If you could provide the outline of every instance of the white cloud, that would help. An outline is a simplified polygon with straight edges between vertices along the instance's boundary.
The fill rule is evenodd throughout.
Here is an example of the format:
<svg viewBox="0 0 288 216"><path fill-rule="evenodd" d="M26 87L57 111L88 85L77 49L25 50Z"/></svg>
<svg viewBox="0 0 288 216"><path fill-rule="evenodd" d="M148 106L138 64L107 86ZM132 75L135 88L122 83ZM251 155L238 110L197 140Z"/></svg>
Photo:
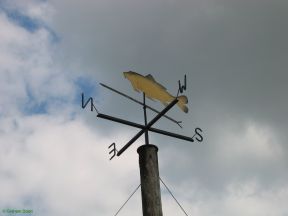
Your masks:
<svg viewBox="0 0 288 216"><path fill-rule="evenodd" d="M9 20L2 11L0 17L0 23L2 27L0 31L1 81L1 92L0 140L1 150L0 177L1 193L0 198L1 208L7 207L16 208L33 208L35 214L48 215L61 215L65 214L74 215L82 214L87 215L94 212L104 215L111 215L134 188L128 186L133 185L137 186L138 178L137 162L130 163L131 159L136 160L137 154L127 153L118 163L110 162L107 147L111 142L96 131L93 131L77 117L70 118L71 112L77 111L73 102L77 87L74 82L77 76L62 69L53 58L56 44L51 43L50 32L43 28L31 32ZM40 115L33 114L33 107L43 102L47 103L48 112ZM120 131L114 137L119 141L125 143L129 138L125 131ZM32 112L27 115L24 109L32 107ZM60 111L64 107L67 113Z"/></svg>
<svg viewBox="0 0 288 216"><path fill-rule="evenodd" d="M258 124L255 122L250 121L245 123L243 127L230 127L234 124L237 125L237 123L228 122L230 123L226 124L222 124L219 128L218 139L220 139L216 141L222 145L218 152L215 153L221 154L218 157L228 161L238 160L242 158L260 160L277 160L283 156L283 150L281 146L276 132L272 127L266 126L262 124Z"/></svg>
<svg viewBox="0 0 288 216"><path fill-rule="evenodd" d="M212 193L202 188L198 185L187 190L187 187L174 187L172 190L174 194L185 210L190 215L202 216L221 215L234 215L238 216L245 215L251 216L264 215L271 215L284 216L288 214L286 201L288 198L288 186L287 184L280 188L276 188L272 187L268 188L262 188L257 180L254 180L234 182L226 186L225 190L222 194ZM166 214L164 215L179 215L184 213L168 193L162 195L163 210ZM194 192L200 190L203 194L196 193Z"/></svg>
<svg viewBox="0 0 288 216"><path fill-rule="evenodd" d="M0 201L1 205L12 205L16 208L24 207L29 208L23 202L23 198L31 196L39 196L44 203L44 206L35 206L33 211L43 214L43 212L38 212L44 207L48 208L51 214L55 215L68 214L72 215L87 214L90 212L99 212L103 211L103 215L111 215L105 212L113 211L113 208L109 208L109 205L114 206L114 211L134 188L128 187L131 185L137 186L138 179L137 158L135 152L128 152L121 160L110 162L107 147L110 143L109 139L105 138L96 131L92 131L80 120L68 121L62 118L57 118L47 115L40 115L32 117L20 117L13 119L6 119L5 125L1 125L1 129L6 125L6 131L1 134L1 164L0 168L1 178L1 192ZM128 139L127 133L121 132L116 136L120 142ZM15 206L17 202L20 206Z"/></svg>
<svg viewBox="0 0 288 216"><path fill-rule="evenodd" d="M222 210L224 214L242 215L254 216L255 215L285 215L288 213L287 208L285 202L288 198L288 185L282 188L275 189L274 187L264 189L259 187L258 183L254 181L247 182L233 183L227 187L228 191L228 195L222 202L223 206Z"/></svg>
<svg viewBox="0 0 288 216"><path fill-rule="evenodd" d="M17 112L16 107L28 105L24 103L30 103L31 107L44 102L52 98L64 98L67 100L71 100L75 94L75 90L73 86L73 74L69 74L68 71L62 70L57 66L57 62L53 56L55 43L51 42L51 33L44 28L41 28L34 32L29 32L24 28L10 21L3 12L0 15L0 23L2 27L0 31L0 35L1 39L0 44L0 63L1 79L0 83L1 95L1 113L9 112L12 113Z"/></svg>
<svg viewBox="0 0 288 216"><path fill-rule="evenodd" d="M2 6L3 5L5 9L10 10L15 10L23 14L28 16L33 19L35 19L42 22L43 25L45 23L50 25L53 18L54 11L55 12L53 8L48 1L34 0L25 0L25 2L20 0L3 0Z"/></svg>

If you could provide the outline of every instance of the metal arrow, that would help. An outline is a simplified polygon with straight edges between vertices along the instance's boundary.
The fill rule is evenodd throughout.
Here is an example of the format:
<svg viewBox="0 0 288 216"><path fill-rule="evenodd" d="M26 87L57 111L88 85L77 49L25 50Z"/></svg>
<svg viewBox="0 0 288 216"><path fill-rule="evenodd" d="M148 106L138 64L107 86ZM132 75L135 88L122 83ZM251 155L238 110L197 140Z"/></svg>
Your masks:
<svg viewBox="0 0 288 216"><path fill-rule="evenodd" d="M109 120L120 123L134 127L142 129L145 129L145 125L143 125L129 121L119 118L107 115L100 113L97 116L97 117ZM176 138L192 142L194 142L194 139L190 137L181 135L179 134L174 133L151 127L148 130L152 132L154 132L160 134L165 135Z"/></svg>
<svg viewBox="0 0 288 216"><path fill-rule="evenodd" d="M161 113L160 112L152 107L149 106L143 103L142 102L135 99L117 90L102 83L100 83L100 85L114 92L131 100L141 105L145 106L149 109L157 113ZM183 122L182 121L178 121L168 116L164 115L162 116L177 124L178 126L182 128L181 124L179 124Z"/></svg>

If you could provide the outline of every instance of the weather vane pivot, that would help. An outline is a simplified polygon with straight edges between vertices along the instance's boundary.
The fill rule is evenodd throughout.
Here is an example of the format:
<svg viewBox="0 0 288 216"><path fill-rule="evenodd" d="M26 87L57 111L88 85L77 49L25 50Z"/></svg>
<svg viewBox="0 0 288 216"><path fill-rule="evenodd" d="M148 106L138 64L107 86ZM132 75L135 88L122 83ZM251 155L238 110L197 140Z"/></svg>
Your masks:
<svg viewBox="0 0 288 216"><path fill-rule="evenodd" d="M172 96L163 85L162 85L155 80L151 74L144 76L135 72L131 71L127 72L123 72L125 78L126 78L130 81L132 86L135 91L145 93L146 97L147 97L152 100L155 99L159 101L166 106L173 101L176 97ZM188 98L184 95L177 97L178 101L177 104L182 111L186 113L188 112L188 108L186 105L188 102Z"/></svg>

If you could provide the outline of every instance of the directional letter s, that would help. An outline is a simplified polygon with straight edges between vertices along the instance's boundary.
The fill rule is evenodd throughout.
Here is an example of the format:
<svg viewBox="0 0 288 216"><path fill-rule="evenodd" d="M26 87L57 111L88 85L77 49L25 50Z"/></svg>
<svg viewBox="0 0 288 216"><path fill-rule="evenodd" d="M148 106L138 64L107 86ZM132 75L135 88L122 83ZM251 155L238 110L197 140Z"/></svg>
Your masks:
<svg viewBox="0 0 288 216"><path fill-rule="evenodd" d="M195 134L196 136L197 134L196 139L198 142L202 142L203 141L203 137L199 132L199 131L202 132L201 128L195 128Z"/></svg>

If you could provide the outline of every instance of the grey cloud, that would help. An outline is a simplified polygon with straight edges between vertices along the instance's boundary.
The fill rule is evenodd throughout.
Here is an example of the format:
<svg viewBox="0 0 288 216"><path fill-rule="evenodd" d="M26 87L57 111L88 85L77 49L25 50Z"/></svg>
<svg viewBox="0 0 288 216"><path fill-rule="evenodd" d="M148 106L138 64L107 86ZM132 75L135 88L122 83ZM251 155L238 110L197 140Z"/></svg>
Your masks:
<svg viewBox="0 0 288 216"><path fill-rule="evenodd" d="M65 39L63 43L75 58L81 59L84 67L88 67L100 80L108 80L112 84L123 87L127 82L119 82L122 76L121 72L131 69L144 74L152 73L168 86L174 86L178 79L182 79L184 74L188 74L190 87L194 92L190 100L212 103L220 109L227 109L231 112L239 113L260 119L273 120L277 122L286 121L285 112L287 108L286 84L287 78L286 68L287 48L286 40L288 31L285 26L287 4L283 1L265 2L216 1L194 2L178 1L180 2L148 1L144 2L126 1L119 2L113 1L79 2L75 1L70 4L65 1L56 1L54 5L66 15L59 14L55 19L55 27ZM194 110L198 106L193 104Z"/></svg>
<svg viewBox="0 0 288 216"><path fill-rule="evenodd" d="M214 134L215 128L221 126L221 122L233 119L234 125L243 124L247 121L254 121L260 124L269 125L279 133L279 137L286 139L288 102L286 93L288 76L286 72L288 47L286 41L288 32L285 24L288 18L286 13L287 5L286 1L228 1L217 1L147 1L143 2L137 1L111 1L81 2L54 1L54 6L64 14L59 13L55 18L55 27L62 35L64 48L72 54L72 58L79 58L84 68L94 74L98 79L126 92L131 92L129 84L123 80L121 72L128 70L134 70L143 74L151 73L172 92L177 91L177 81L187 74L188 78L188 91L190 114L185 116L176 111L170 112L178 118L184 120L185 129L180 133L191 134L196 125L201 125L205 132L205 145L211 147L220 145L215 140L219 134ZM183 151L177 149L174 153L182 155L189 149L192 153L190 163L201 161L201 166L195 168L201 177L201 171L207 180L207 185L213 184L210 175L225 184L223 179L216 171L213 175L213 166L215 162L209 158L215 154L208 148L183 145ZM108 102L104 106L106 111L125 115L125 110L138 116L136 120L141 119L141 114L137 115L133 105L129 106L119 98L109 93L104 93ZM272 178L274 172L272 167L280 167L279 172L284 169L287 161L284 159L273 165L268 164L263 171L261 163L255 169L251 168L251 172L259 170L259 177L267 179ZM245 167L251 166L243 161L240 170L233 168L227 170L223 167L219 172L239 175L251 173ZM166 139L155 136L154 140L160 142L166 142ZM281 145L286 156L287 149L282 139ZM175 127L159 124L168 129L176 131ZM182 170L176 170L172 173L184 172L184 175L193 175ZM110 105L115 103L120 103L116 110ZM207 155L207 162L202 158ZM135 98L138 94L131 93ZM240 132L246 128L240 127ZM224 164L219 164L219 168Z"/></svg>

